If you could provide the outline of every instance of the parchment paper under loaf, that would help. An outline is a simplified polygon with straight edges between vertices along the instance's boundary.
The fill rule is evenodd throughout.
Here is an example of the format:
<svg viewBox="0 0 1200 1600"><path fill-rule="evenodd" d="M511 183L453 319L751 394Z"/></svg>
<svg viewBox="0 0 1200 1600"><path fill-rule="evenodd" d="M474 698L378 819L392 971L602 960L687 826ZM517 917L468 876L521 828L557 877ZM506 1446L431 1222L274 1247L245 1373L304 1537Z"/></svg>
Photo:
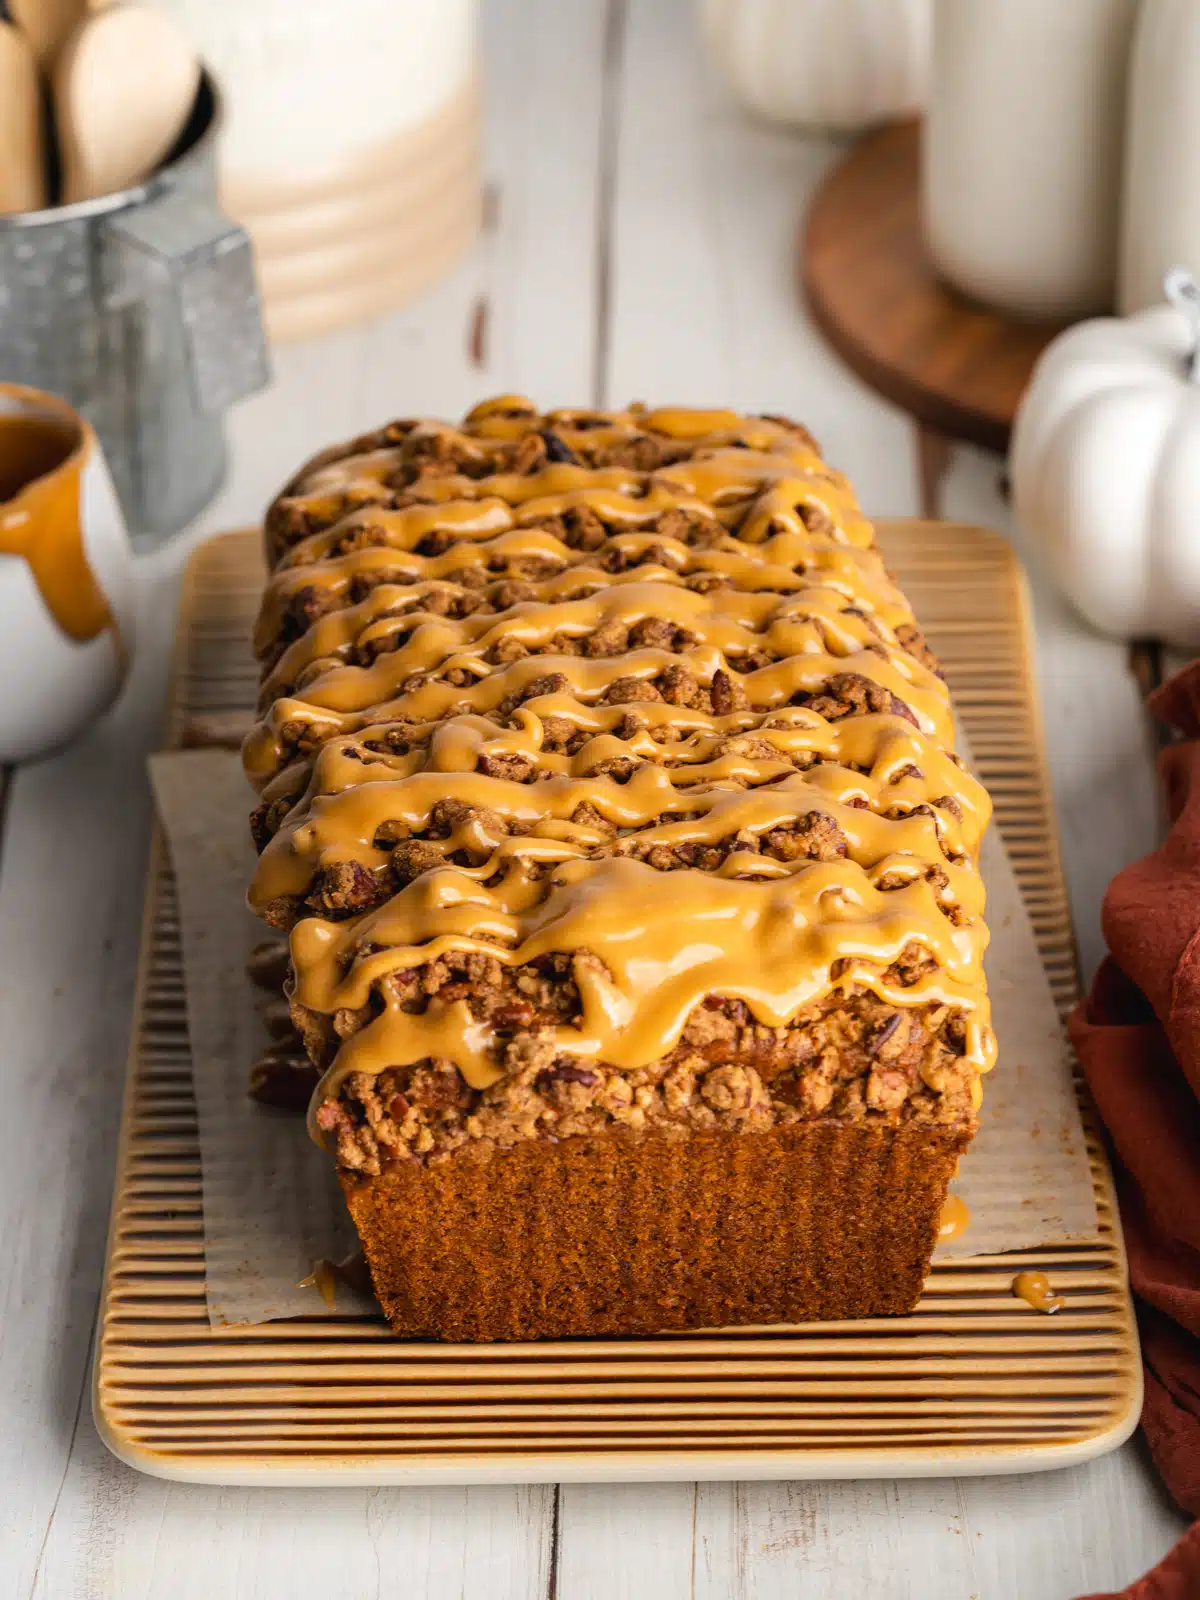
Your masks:
<svg viewBox="0 0 1200 1600"><path fill-rule="evenodd" d="M295 1315L339 1315L372 1309L371 1303L339 1283L336 1308L329 1312L314 1289L296 1287L318 1259L340 1260L357 1244L328 1157L310 1143L302 1116L272 1112L247 1097L247 1071L266 1041L244 970L247 955L267 932L244 907L254 859L245 819L251 803L237 754L221 750L184 750L153 756L150 771L175 870L183 940L203 1175L208 1307L212 1323L253 1323ZM986 1079L980 1131L953 1186L971 1210L971 1224L959 1238L939 1246L938 1258L985 1255L1094 1238L1098 1219L1067 1049L1024 903L997 829L991 828L982 852L991 939L987 963L999 1049L999 1065Z"/></svg>
<svg viewBox="0 0 1200 1600"><path fill-rule="evenodd" d="M271 932L246 908L245 895L256 860L247 825L250 795L238 755L227 750L181 750L153 755L149 761L153 786L176 877L201 1154L208 1310L211 1324L252 1323L327 1311L317 1290L298 1286L318 1259L341 1260L358 1244L329 1159L309 1140L303 1116L262 1107L248 1096L248 1070L268 1041L245 970L249 952ZM377 1310L373 1302L338 1283L336 1313Z"/></svg>

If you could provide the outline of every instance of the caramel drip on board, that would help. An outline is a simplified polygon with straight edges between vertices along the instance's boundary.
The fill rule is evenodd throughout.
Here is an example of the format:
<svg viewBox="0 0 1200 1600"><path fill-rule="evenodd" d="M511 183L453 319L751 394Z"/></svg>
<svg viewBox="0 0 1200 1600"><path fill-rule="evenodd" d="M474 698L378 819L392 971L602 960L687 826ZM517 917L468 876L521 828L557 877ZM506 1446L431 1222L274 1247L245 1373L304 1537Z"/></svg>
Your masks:
<svg viewBox="0 0 1200 1600"><path fill-rule="evenodd" d="M309 1287L317 1289L325 1306L330 1309L334 1309L336 1302L336 1288L337 1278L334 1263L324 1257L313 1262L312 1271L296 1283L298 1288Z"/></svg>
<svg viewBox="0 0 1200 1600"><path fill-rule="evenodd" d="M263 851L250 902L300 904L321 872L349 863L384 885L395 840L423 840L422 871L371 909L338 921L305 914L292 928L293 1000L314 1013L354 1017L312 1103L335 1096L344 1078L434 1058L453 1062L475 1089L503 1077L498 1038L461 997L414 1012L389 980L451 952L475 951L508 968L566 953L581 1002L577 1019L545 1030L557 1054L634 1070L669 1054L694 1008L713 995L743 1000L760 1026L781 1029L828 994L864 988L895 1007L949 1007L963 1018L964 1059L981 1074L995 1059L982 963L986 935L976 854L991 811L985 793L953 756L953 718L945 685L896 635L914 619L887 574L850 489L800 433L769 420L681 410L533 414L517 396L476 409L458 431L435 423L397 424L348 457L325 456L300 475L267 521L290 535L267 589L254 644L265 657L264 713L243 746L247 772L265 797L287 811ZM531 588L518 603L449 616L431 600L535 570ZM763 841L814 813L837 841L823 856L770 854ZM652 435L670 442L667 460L649 470L578 460ZM720 856L707 870L660 871L641 855L683 846ZM829 717L808 703L835 681L868 686L870 696ZM537 426L561 457L514 472L513 449ZM668 703L653 685L662 673L683 670L698 692L687 705ZM576 550L563 530L581 513L604 523L603 543ZM675 631L671 647L630 643L643 623ZM298 639L280 633L296 599L313 608ZM914 944L930 959L916 975L892 967ZM691 543L680 514L704 519L705 539ZM965 1206L951 1198L946 1216L965 1227Z"/></svg>
<svg viewBox="0 0 1200 1600"><path fill-rule="evenodd" d="M0 412L0 554L20 557L26 562L48 611L64 634L82 644L113 627L113 616L85 554L81 518L81 479L89 454L89 439L77 424L64 417L28 411Z"/></svg>
<svg viewBox="0 0 1200 1600"><path fill-rule="evenodd" d="M966 1203L957 1194L949 1193L943 1206L938 1233L940 1241L948 1241L960 1237L965 1231L971 1220L971 1212Z"/></svg>
<svg viewBox="0 0 1200 1600"><path fill-rule="evenodd" d="M1023 1300L1036 1311L1045 1314L1052 1314L1062 1309L1065 1304L1063 1297L1052 1294L1049 1281L1045 1273L1038 1271L1027 1271L1019 1274L1012 1280L1012 1291L1015 1296Z"/></svg>
<svg viewBox="0 0 1200 1600"><path fill-rule="evenodd" d="M362 1251L356 1251L339 1261L321 1257L313 1262L312 1271L297 1283L296 1288L312 1287L317 1289L326 1307L332 1310L336 1305L336 1293L339 1283L363 1294L370 1295L374 1293L369 1270Z"/></svg>

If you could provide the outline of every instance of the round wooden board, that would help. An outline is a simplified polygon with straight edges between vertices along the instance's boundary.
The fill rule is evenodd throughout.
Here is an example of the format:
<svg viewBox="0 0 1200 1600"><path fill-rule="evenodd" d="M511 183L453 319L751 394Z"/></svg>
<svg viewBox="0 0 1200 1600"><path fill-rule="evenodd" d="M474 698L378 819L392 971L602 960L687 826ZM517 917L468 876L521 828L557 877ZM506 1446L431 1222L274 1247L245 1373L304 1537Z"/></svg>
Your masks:
<svg viewBox="0 0 1200 1600"><path fill-rule="evenodd" d="M1066 322L1024 322L973 304L939 280L925 250L919 215L919 122L913 119L884 129L856 143L815 194L803 229L801 279L814 318L832 344L860 377L928 429L1005 453L1016 408L1038 355Z"/></svg>

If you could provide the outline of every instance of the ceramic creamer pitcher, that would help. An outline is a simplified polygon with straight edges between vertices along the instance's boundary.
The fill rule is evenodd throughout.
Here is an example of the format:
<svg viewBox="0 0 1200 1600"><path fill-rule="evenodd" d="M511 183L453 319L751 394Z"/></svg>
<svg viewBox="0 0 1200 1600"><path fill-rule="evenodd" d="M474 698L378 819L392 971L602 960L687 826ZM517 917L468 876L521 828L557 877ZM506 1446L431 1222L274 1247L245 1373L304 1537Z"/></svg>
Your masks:
<svg viewBox="0 0 1200 1600"><path fill-rule="evenodd" d="M14 763L51 752L78 734L112 703L124 682L133 646L134 596L132 556L120 504L94 429L71 406L57 397L16 384L0 383L0 680L9 690L0 699L0 763Z"/></svg>

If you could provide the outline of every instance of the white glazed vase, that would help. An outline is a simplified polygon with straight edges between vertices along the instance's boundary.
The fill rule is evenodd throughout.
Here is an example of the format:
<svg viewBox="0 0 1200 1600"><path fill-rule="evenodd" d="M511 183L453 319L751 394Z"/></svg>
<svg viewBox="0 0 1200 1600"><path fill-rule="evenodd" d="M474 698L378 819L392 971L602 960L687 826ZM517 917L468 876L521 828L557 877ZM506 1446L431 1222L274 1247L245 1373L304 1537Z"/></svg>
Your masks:
<svg viewBox="0 0 1200 1600"><path fill-rule="evenodd" d="M1132 313L1160 304L1163 273L1178 263L1200 272L1200 7L1195 0L1142 0L1130 73L1117 301L1122 313Z"/></svg>
<svg viewBox="0 0 1200 1600"><path fill-rule="evenodd" d="M924 139L922 198L927 247L941 275L967 295L1023 317L1075 317L1110 309L1114 295L1127 62L1138 0L935 0L931 97Z"/></svg>
<svg viewBox="0 0 1200 1600"><path fill-rule="evenodd" d="M846 131L861 129L917 109L924 102L928 75L930 0L701 0L701 21L713 58L745 105L762 118L798 126Z"/></svg>
<svg viewBox="0 0 1200 1600"><path fill-rule="evenodd" d="M48 421L64 431L63 451L12 491L4 485L0 502L0 680L10 688L0 700L0 763L14 763L48 754L75 738L106 710L119 693L127 672L134 644L135 596L131 548L115 490L94 430L61 399L17 384L0 383L0 430L15 417ZM46 563L47 553L57 551L65 558L60 564Z"/></svg>

